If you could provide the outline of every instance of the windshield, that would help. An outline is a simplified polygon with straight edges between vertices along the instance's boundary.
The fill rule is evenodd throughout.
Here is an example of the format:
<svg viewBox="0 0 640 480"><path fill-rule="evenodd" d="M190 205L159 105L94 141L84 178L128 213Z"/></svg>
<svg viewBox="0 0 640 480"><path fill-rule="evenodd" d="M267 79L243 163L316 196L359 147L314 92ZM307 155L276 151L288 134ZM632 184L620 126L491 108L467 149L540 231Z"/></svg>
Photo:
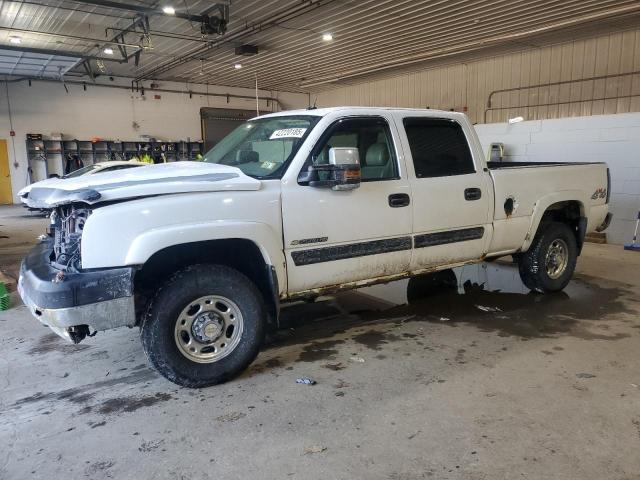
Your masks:
<svg viewBox="0 0 640 480"><path fill-rule="evenodd" d="M68 174L63 176L62 178L72 178L80 176L85 174L97 168L97 166L92 164L81 168L74 171Z"/></svg>
<svg viewBox="0 0 640 480"><path fill-rule="evenodd" d="M225 137L208 152L202 159L206 162L237 167L247 175L257 178L278 178L282 176L289 162L296 153L306 137L321 117L315 116L281 116L252 120L242 124Z"/></svg>

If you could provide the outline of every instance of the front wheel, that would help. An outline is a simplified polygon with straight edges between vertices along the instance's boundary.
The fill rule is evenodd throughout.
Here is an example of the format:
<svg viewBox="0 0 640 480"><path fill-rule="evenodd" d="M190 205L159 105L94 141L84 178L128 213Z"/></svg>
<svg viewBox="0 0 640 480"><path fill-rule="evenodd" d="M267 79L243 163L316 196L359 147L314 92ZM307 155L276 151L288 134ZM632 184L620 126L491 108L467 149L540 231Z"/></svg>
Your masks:
<svg viewBox="0 0 640 480"><path fill-rule="evenodd" d="M248 278L234 269L220 265L192 265L174 274L157 293L148 308L142 324L141 337L143 348L152 366L167 379L182 386L197 388L221 383L234 377L246 368L257 356L264 334L265 310L260 292Z"/></svg>
<svg viewBox="0 0 640 480"><path fill-rule="evenodd" d="M561 291L569 282L575 269L577 258L577 248L575 235L568 225L558 222L553 222L541 227L528 251L518 256L519 270L520 276L524 284L530 289L542 293Z"/></svg>

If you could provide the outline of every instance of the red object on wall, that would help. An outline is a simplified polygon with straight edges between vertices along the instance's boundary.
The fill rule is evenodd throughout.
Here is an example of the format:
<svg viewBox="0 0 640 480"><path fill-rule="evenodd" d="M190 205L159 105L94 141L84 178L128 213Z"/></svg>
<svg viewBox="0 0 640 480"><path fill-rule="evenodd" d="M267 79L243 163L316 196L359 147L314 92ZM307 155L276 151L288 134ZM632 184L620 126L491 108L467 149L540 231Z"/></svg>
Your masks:
<svg viewBox="0 0 640 480"><path fill-rule="evenodd" d="M13 137L15 136L15 131L11 130L10 132L10 136Z"/></svg>
<svg viewBox="0 0 640 480"><path fill-rule="evenodd" d="M157 94L155 94L154 97L154 99L159 100L161 99L161 95Z"/></svg>

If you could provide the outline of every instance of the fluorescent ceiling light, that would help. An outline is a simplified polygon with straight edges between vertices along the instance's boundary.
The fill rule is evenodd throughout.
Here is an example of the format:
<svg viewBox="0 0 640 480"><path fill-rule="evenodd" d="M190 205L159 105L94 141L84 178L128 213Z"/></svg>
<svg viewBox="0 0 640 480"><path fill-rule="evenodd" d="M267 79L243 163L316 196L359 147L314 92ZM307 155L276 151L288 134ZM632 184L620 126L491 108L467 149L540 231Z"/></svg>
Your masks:
<svg viewBox="0 0 640 480"><path fill-rule="evenodd" d="M175 10L174 7L170 6L166 6L162 8L163 13L167 14L168 15L173 15L175 14Z"/></svg>
<svg viewBox="0 0 640 480"><path fill-rule="evenodd" d="M108 47L104 48L103 52L108 55L113 55L114 52L112 48Z"/></svg>
<svg viewBox="0 0 640 480"><path fill-rule="evenodd" d="M243 66L239 63L236 63L234 66L235 69L241 69L242 67Z"/></svg>
<svg viewBox="0 0 640 480"><path fill-rule="evenodd" d="M326 42L328 42L333 40L333 35L330 33L324 33L322 36L322 40Z"/></svg>
<svg viewBox="0 0 640 480"><path fill-rule="evenodd" d="M21 42L21 37L17 36L11 36L9 37L10 43L16 44L20 44Z"/></svg>

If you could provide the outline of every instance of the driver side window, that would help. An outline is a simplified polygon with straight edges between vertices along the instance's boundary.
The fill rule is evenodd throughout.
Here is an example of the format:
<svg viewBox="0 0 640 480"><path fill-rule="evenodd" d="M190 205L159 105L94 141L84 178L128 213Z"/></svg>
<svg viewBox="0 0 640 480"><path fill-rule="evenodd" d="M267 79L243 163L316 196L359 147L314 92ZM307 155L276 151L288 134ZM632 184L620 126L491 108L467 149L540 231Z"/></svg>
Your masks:
<svg viewBox="0 0 640 480"><path fill-rule="evenodd" d="M354 118L342 119L330 126L312 152L305 165L304 170L310 165L325 165L329 163L329 149L339 147L349 147L358 149L361 168L361 181L371 181L395 179L399 178L397 163L392 139L388 124L383 118Z"/></svg>

